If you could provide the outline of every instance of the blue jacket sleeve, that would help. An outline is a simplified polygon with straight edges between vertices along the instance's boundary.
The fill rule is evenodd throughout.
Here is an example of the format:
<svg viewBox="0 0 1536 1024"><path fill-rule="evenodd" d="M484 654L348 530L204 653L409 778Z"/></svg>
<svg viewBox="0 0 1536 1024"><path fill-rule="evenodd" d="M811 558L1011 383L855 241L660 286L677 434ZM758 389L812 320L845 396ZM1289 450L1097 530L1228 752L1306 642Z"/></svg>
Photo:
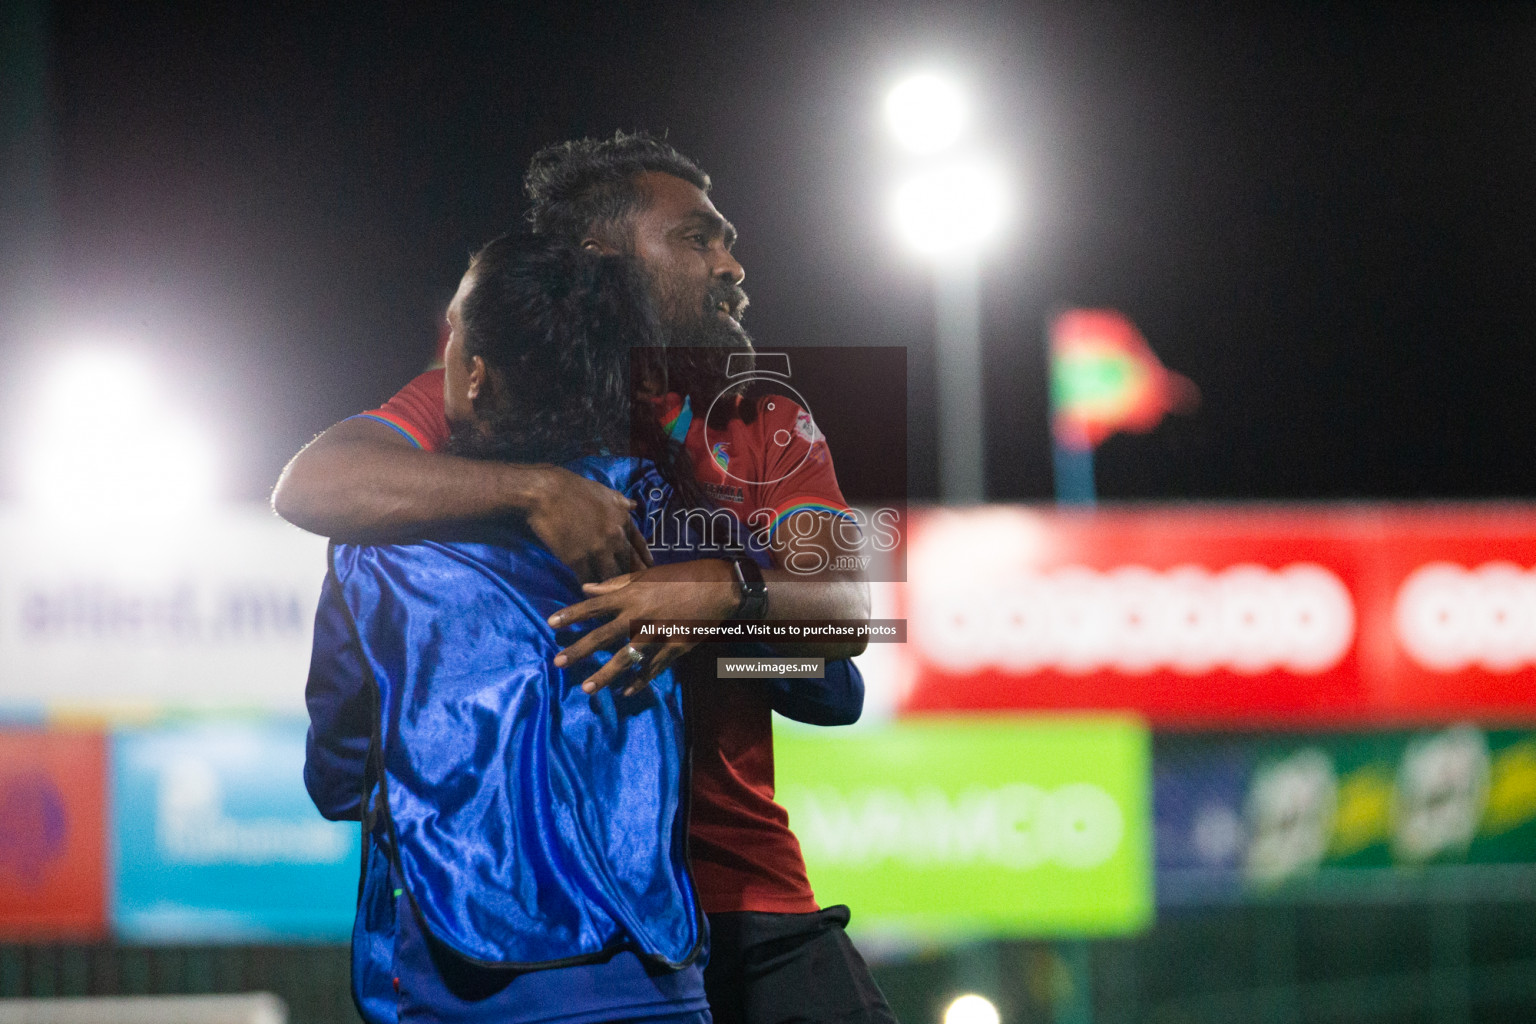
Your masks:
<svg viewBox="0 0 1536 1024"><path fill-rule="evenodd" d="M807 724L822 726L838 726L854 724L861 715L865 689L861 672L850 659L828 659L823 679L777 679L768 681L771 688L771 703L773 710L787 718Z"/></svg>
<svg viewBox="0 0 1536 1024"><path fill-rule="evenodd" d="M327 573L316 615L311 663L306 686L306 702L310 719L304 770L305 785L320 814L331 820L360 820L367 755L373 732L373 702L358 646L355 640L339 584L333 572Z"/></svg>

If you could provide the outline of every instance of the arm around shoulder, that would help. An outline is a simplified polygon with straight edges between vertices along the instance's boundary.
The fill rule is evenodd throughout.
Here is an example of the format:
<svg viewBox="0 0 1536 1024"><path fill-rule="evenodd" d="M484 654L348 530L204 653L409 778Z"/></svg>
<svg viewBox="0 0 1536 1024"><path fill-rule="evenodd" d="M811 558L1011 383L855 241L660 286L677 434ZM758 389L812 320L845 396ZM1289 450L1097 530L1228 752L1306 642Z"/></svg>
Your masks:
<svg viewBox="0 0 1536 1024"><path fill-rule="evenodd" d="M630 517L633 502L615 490L558 466L469 459L422 450L390 425L365 415L345 420L328 429L289 462L272 495L273 508L284 520L311 532L349 542L368 543L414 535L439 524L523 513L535 535L584 581L602 580L650 563L647 544Z"/></svg>
<svg viewBox="0 0 1536 1024"><path fill-rule="evenodd" d="M290 460L271 495L274 511L292 524L320 535L363 542L409 533L436 523L493 516L531 509L548 485L548 468L464 459L422 450L387 423L365 416L349 418L328 429Z"/></svg>

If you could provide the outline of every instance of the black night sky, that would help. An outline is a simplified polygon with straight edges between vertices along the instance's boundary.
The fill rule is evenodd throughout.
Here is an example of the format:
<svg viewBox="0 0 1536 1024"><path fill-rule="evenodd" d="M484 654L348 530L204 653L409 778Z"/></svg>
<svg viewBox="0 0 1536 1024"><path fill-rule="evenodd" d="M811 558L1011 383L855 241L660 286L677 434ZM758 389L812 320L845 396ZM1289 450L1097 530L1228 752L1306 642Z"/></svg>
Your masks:
<svg viewBox="0 0 1536 1024"><path fill-rule="evenodd" d="M183 403L217 424L232 497L263 498L287 456L328 423L380 402L424 365L468 252L519 217L521 170L536 147L561 138L637 127L661 131L714 175L716 203L739 226L755 336L772 346L895 345L909 349L913 498L934 495L933 318L928 269L898 246L885 209L901 163L878 118L883 91L909 68L954 70L978 96L986 147L1015 169L1021 213L985 266L984 321L991 495L1002 500L1045 500L1051 491L1040 324L1047 310L1065 303L1117 306L1135 320L1165 363L1202 386L1203 408L1148 435L1113 438L1098 457L1104 499L1536 498L1529 375L1536 321L1536 7L1513 5L1116 5L1081 3L282 4L168 5L56 1L47 11L59 331L106 327L147 341ZM12 411L53 338L11 338L5 399ZM840 460L882 448L881 436L852 428L831 437Z"/></svg>

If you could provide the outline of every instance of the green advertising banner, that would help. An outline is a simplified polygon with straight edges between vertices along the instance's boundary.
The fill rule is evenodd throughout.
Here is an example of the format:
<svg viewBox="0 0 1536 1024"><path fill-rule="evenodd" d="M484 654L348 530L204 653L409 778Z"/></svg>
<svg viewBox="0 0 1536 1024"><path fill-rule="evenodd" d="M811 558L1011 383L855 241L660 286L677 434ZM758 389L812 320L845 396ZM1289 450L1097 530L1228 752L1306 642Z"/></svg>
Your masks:
<svg viewBox="0 0 1536 1024"><path fill-rule="evenodd" d="M1116 716L1070 717L1035 716L919 720L856 732L780 728L775 736L777 793L800 840L813 886L822 905L848 903L857 929L926 936L1005 935L1015 936L1131 934L1150 922L1153 907L1149 734L1137 720Z"/></svg>
<svg viewBox="0 0 1536 1024"><path fill-rule="evenodd" d="M1536 877L1536 734L1528 730L1485 730L1470 724L1435 730L1347 734L1159 737L1154 788L1159 889L1165 903L1208 902L1250 897L1284 897L1332 892L1356 899L1386 898L1405 888L1442 884L1529 887Z"/></svg>
<svg viewBox="0 0 1536 1024"><path fill-rule="evenodd" d="M1466 725L1436 733L1339 738L1330 744L1274 744L1261 758L1252 790L1261 828L1256 840L1284 846L1283 797L1290 781L1332 761L1334 791L1323 803L1331 805L1332 828L1325 833L1322 865L1342 867L1415 867L1438 864L1529 864L1536 860L1536 745L1529 733L1487 732ZM1291 864L1282 854L1260 864L1276 866L1272 874L1284 874Z"/></svg>

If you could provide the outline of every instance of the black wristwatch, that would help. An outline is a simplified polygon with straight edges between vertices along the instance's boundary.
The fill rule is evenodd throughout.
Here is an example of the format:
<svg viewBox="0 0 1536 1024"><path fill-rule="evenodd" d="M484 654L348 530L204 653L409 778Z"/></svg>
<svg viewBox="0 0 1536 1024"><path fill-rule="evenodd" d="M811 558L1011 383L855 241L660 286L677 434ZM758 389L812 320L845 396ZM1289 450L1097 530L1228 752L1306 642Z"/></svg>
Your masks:
<svg viewBox="0 0 1536 1024"><path fill-rule="evenodd" d="M739 620L755 620L763 618L767 611L768 597L762 570L755 560L748 556L742 555L729 560L740 592L740 603L731 618Z"/></svg>

